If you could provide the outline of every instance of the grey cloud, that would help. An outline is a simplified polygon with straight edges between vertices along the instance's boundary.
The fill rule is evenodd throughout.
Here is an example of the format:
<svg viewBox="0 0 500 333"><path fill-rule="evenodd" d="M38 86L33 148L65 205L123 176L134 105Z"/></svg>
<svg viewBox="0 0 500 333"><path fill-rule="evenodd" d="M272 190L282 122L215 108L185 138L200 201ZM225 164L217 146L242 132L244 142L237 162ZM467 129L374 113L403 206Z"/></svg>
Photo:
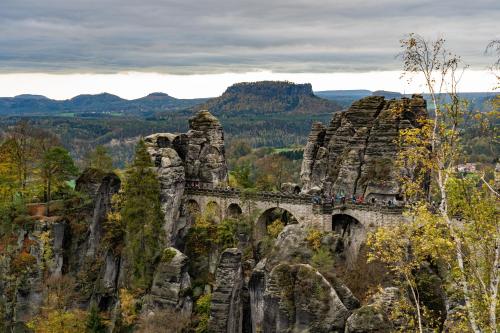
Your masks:
<svg viewBox="0 0 500 333"><path fill-rule="evenodd" d="M53 72L109 72L127 70L154 71L173 73L199 73L234 72L264 69L285 72L321 72L387 70L399 69L399 61L394 57L399 50L399 39L409 32L416 32L429 37L443 36L448 39L450 47L474 67L481 69L486 67L491 60L484 56L483 51L489 40L499 37L500 2L496 0L405 0L252 0L44 0L1 0L0 10L0 72L42 71Z"/></svg>

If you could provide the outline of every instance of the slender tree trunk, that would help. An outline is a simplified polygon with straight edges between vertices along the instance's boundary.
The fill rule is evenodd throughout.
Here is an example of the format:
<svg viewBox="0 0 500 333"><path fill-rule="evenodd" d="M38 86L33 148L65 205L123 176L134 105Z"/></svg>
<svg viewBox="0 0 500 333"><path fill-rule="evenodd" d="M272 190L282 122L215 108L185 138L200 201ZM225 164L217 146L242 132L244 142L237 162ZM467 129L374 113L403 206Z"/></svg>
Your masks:
<svg viewBox="0 0 500 333"><path fill-rule="evenodd" d="M495 246L495 258L493 264L490 281L490 295L491 299L490 301L489 316L491 332L493 333L497 333L497 316L496 318L498 299L498 294L500 278L500 240L497 235Z"/></svg>
<svg viewBox="0 0 500 333"><path fill-rule="evenodd" d="M417 316L419 331L421 333L423 333L421 310L419 302L419 297L418 297L414 287L413 288L413 283L405 273L405 277L410 287L416 308L417 312Z"/></svg>
<svg viewBox="0 0 500 333"><path fill-rule="evenodd" d="M454 243L455 245L455 254L458 266L460 270L460 282L463 294L469 322L472 330L476 333L482 333L478 326L475 314L473 311L468 282L466 276L463 254L463 246L459 235L455 231L453 221L449 218L447 210L447 195L445 187L446 182L443 178L443 172L440 168L438 171L438 177L437 181L441 196L441 202L439 206L439 210L447 225Z"/></svg>
<svg viewBox="0 0 500 333"><path fill-rule="evenodd" d="M50 211L51 193L51 181L50 177L48 177L47 184L47 207L46 212L47 210L47 216L50 216Z"/></svg>

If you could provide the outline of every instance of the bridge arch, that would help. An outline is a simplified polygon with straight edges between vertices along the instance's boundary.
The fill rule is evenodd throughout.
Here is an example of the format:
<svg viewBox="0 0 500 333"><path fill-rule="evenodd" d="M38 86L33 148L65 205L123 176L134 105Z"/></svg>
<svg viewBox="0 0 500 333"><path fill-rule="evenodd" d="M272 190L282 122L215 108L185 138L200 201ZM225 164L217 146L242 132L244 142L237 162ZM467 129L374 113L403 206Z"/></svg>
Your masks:
<svg viewBox="0 0 500 333"><path fill-rule="evenodd" d="M239 204L237 203L231 203L227 208L225 216L231 218L237 218L241 216L243 212L243 211Z"/></svg>
<svg viewBox="0 0 500 333"><path fill-rule="evenodd" d="M260 214L255 224L255 236L258 241L268 234L267 229L268 226L278 219L282 221L284 225L293 224L299 223L297 219L289 210L279 207L273 207L267 209Z"/></svg>
<svg viewBox="0 0 500 333"><path fill-rule="evenodd" d="M342 236L348 236L352 234L356 228L361 227L361 222L354 217L348 214L341 213L339 214L334 214L332 217L332 231Z"/></svg>
<svg viewBox="0 0 500 333"><path fill-rule="evenodd" d="M339 236L339 241L337 245L336 251L344 257L348 265L352 265L356 260L361 247L366 240L367 234L366 228L363 225L358 219L349 214L344 213L332 214L332 231Z"/></svg>
<svg viewBox="0 0 500 333"><path fill-rule="evenodd" d="M190 199L186 201L183 208L184 208L184 214L182 215L193 215L198 214L201 212L201 208L199 203L195 200L194 199Z"/></svg>
<svg viewBox="0 0 500 333"><path fill-rule="evenodd" d="M205 214L208 219L212 222L219 223L222 219L222 211L220 205L215 201L209 201L206 205L205 210Z"/></svg>
<svg viewBox="0 0 500 333"><path fill-rule="evenodd" d="M193 225L195 221L197 216L201 213L201 209L200 205L197 200L192 199L188 199L183 205L181 212L181 217L185 217L186 221L186 224L188 228L192 226Z"/></svg>

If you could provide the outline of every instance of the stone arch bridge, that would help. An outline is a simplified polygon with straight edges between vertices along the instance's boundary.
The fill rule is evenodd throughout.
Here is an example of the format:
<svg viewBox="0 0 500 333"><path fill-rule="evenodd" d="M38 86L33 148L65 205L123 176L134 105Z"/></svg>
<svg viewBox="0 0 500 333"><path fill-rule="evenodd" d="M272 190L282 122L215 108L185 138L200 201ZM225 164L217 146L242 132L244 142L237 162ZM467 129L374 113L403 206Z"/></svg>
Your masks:
<svg viewBox="0 0 500 333"><path fill-rule="evenodd" d="M205 189L186 187L184 194L184 204L194 204L202 213L211 205L216 207L221 220L236 214L256 215L254 223L258 223L259 219L265 212L276 208L280 208L290 213L298 223L312 228L324 231L331 231L336 229L336 224L345 223L346 219L359 223L366 232L381 226L385 226L400 222L404 219L401 207L391 207L368 204L314 204L312 195L265 192L246 192L235 189Z"/></svg>

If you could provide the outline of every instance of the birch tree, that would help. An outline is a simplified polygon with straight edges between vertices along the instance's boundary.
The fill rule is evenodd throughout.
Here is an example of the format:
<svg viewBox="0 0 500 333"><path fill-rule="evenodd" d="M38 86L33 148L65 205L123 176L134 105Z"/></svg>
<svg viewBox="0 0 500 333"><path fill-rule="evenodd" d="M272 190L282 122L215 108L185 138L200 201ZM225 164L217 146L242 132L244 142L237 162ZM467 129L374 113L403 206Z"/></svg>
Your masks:
<svg viewBox="0 0 500 333"><path fill-rule="evenodd" d="M421 144L430 146L430 153L426 161L421 161L421 172L427 173L431 178L431 188L438 204L436 210L432 212L444 222L454 246L454 255L449 263L452 273L450 277L457 287L463 299L470 329L474 332L498 332L497 312L499 279L500 233L495 205L496 200L488 190L488 186L463 178L456 170L461 151L461 123L466 117L467 104L458 96L458 87L463 74L467 67L460 58L447 50L443 39L430 42L417 35L412 34L401 42L403 49L402 55L404 75L412 78L419 75L424 78L434 111L432 119L432 130L429 141L415 142L411 133L401 131L401 143ZM400 158L407 159L410 151L403 149Z"/></svg>
<svg viewBox="0 0 500 333"><path fill-rule="evenodd" d="M408 204L408 212L411 222L399 227L409 236L390 241L399 244L383 247L388 230L378 230L371 240L372 255L388 264L393 269L407 274L408 283L414 293L414 303L417 308L420 332L422 327L417 285L411 274L423 259L439 262L447 273L444 277L448 293L448 299L458 298L460 311L466 319L465 328L456 323L451 329L456 331L489 332L495 333L499 331L498 313L500 273L500 227L497 214L498 196L491 184L486 182L480 174L463 175L456 170L462 153L463 142L462 133L468 114L467 102L460 99L458 88L463 74L467 67L460 58L447 50L444 39L429 41L418 35L412 34L401 41L403 66L403 76L412 81L418 77L423 78L430 102L431 117L419 120L421 126L400 131L399 142L400 148L397 163L406 170L412 170L411 178L403 173L401 178ZM428 234L424 237L414 237L421 233ZM390 251L390 246L399 249Z"/></svg>

